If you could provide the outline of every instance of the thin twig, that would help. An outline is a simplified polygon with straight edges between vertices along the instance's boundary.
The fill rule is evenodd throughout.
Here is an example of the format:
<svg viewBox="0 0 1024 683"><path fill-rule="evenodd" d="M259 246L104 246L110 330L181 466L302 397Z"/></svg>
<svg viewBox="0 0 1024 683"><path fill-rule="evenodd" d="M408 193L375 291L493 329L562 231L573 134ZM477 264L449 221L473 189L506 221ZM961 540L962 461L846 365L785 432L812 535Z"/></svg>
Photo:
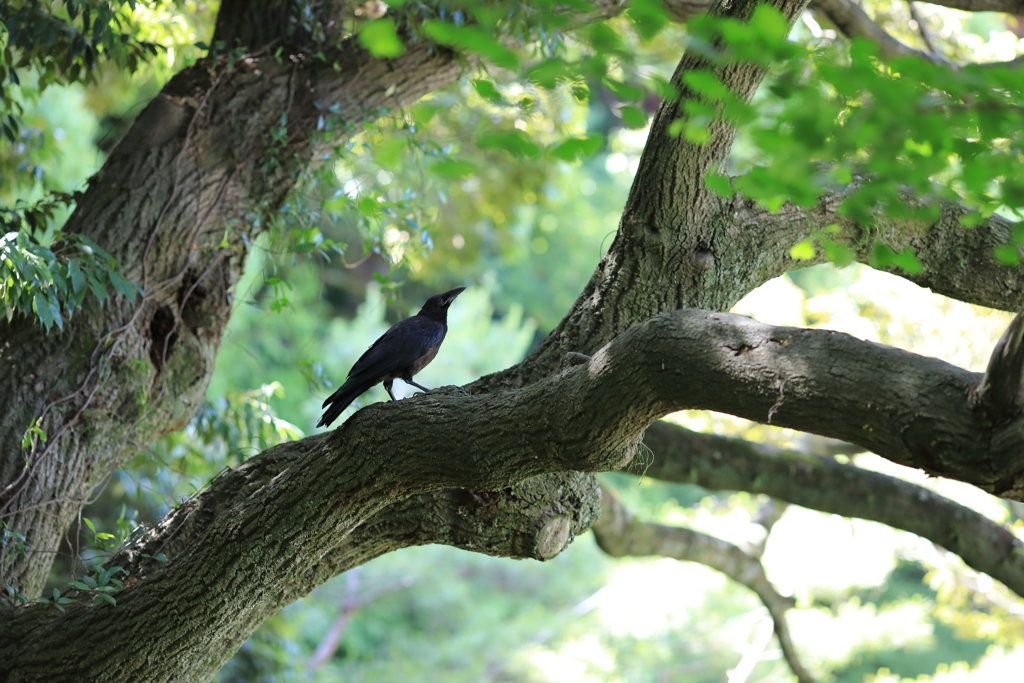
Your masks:
<svg viewBox="0 0 1024 683"><path fill-rule="evenodd" d="M913 0L908 0L908 5L911 16L917 25L920 34L928 50L931 55L939 55L940 53L934 43L930 32L922 15L915 4Z"/></svg>

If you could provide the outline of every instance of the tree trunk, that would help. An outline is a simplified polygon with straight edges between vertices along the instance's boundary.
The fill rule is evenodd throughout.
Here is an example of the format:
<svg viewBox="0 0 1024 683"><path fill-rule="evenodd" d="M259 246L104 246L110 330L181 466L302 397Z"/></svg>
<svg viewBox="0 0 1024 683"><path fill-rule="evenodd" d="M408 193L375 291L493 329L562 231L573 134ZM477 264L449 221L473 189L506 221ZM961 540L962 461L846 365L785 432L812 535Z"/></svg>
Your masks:
<svg viewBox="0 0 1024 683"><path fill-rule="evenodd" d="M231 68L223 57L217 64L204 60L176 75L143 112L94 178L64 230L87 235L119 260L122 276L141 285L145 296L131 303L119 298L101 306L93 299L59 332L44 333L32 319L0 322L1 358L13 371L0 374L0 512L8 529L25 534L30 551L22 557L7 546L0 549L0 582L31 596L39 595L61 538L92 490L118 466L157 436L182 428L204 397L231 308L231 297L246 257L246 244L252 241L312 160L321 100L338 104L332 115L340 122L363 121L454 81L462 69L451 53L419 44L399 60L372 60L354 41L346 41L335 56L342 69L306 65L302 54L239 60ZM24 433L39 418L48 438L28 453L20 447Z"/></svg>

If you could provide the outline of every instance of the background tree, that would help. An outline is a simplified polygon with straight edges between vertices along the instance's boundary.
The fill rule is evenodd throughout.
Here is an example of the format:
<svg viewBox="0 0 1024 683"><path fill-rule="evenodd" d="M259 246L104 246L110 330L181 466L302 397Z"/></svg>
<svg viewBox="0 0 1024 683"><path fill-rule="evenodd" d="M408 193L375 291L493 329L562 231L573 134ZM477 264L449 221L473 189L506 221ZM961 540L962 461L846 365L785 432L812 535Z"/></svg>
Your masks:
<svg viewBox="0 0 1024 683"><path fill-rule="evenodd" d="M641 2L619 23L602 23L619 5L458 8L344 8L225 2L218 10L210 55L176 72L135 119L84 192L13 207L4 243L3 420L3 578L14 603L42 595L53 560L86 501L147 443L181 429L202 403L250 248L327 253L342 241L324 229L348 214L369 252L423 270L427 258L412 245L430 245L445 222L430 203L434 192L500 195L511 177L536 204L546 186L531 160L588 158L603 147L602 137L559 128L529 130L553 100L608 95L608 111L626 126L643 127L648 93L661 96L615 237L566 315L525 360L466 385L398 404L371 406L331 433L286 441L229 469L155 523L141 527L108 559L46 597L52 603L4 607L0 665L12 680L208 678L263 620L332 576L403 546L441 543L501 556L551 558L599 518L597 538L608 554L663 555L707 563L750 587L764 601L789 664L800 680L812 678L791 642L783 612L792 604L764 579L756 554L690 531L639 523L587 473L635 464L641 434L652 456L633 472L664 480L766 494L800 505L883 522L935 541L1019 594L1021 571L1014 532L947 499L853 465L696 434L653 420L683 408L711 409L856 444L892 461L972 484L1011 501L1018 493L1020 323L1010 327L984 376L922 356L828 332L772 327L724 313L755 287L800 264L867 262L964 301L1014 311L1020 303L1018 231L1008 218L1021 208L1019 79L1015 64L949 67L973 55L939 44L919 18L921 55L850 5L814 7L846 34L872 39L809 52L785 38L804 3L730 4L688 24L689 48L671 78L647 78L631 34L654 54L671 49L665 7ZM34 74L36 92L6 88L7 176L43 167L50 138L24 143L30 101L55 83L91 79L160 51L123 6L74 2L55 7L5 5L5 86ZM232 445L298 436L296 428L268 414L269 388L201 413L186 435L155 447L171 453L200 441ZM440 97L412 104L485 63L501 79L475 78L461 87L500 112L475 138L481 159L433 140L449 125L474 125ZM456 251L493 240L515 250L515 226L528 224L505 192L504 202L486 207L487 225L461 218L442 234ZM285 307L289 282L275 274L264 278L274 308ZM486 154L518 156L517 173L491 175ZM416 155L432 180L407 183L405 154ZM559 256L543 233L527 241L534 254ZM86 539L101 549L109 539L90 522ZM710 8L668 7L685 20ZM512 317L510 327L525 345L530 331ZM778 513L769 509L760 519L769 532ZM349 156L343 173L325 161ZM559 304L537 307L552 321Z"/></svg>

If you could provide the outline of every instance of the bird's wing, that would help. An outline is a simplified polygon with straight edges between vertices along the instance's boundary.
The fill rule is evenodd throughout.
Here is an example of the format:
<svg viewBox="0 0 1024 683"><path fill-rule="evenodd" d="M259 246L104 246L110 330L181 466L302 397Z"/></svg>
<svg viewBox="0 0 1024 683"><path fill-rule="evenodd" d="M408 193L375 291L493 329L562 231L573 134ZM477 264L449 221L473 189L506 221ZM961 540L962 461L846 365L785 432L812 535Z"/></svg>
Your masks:
<svg viewBox="0 0 1024 683"><path fill-rule="evenodd" d="M430 350L440 344L445 335L446 326L436 321L420 316L413 316L395 324L369 347L367 351L356 361L349 374L349 378L359 380L379 379L387 375L405 370Z"/></svg>

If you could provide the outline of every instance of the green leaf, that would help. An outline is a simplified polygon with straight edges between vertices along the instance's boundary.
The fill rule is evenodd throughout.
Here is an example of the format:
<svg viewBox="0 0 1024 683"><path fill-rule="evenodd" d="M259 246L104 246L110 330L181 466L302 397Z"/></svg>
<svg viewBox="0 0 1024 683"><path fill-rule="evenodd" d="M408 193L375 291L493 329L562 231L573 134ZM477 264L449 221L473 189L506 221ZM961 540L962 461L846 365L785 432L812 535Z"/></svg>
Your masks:
<svg viewBox="0 0 1024 683"><path fill-rule="evenodd" d="M634 85L616 81L609 78L603 81L604 85L621 101L637 102L643 99L645 94L643 89Z"/></svg>
<svg viewBox="0 0 1024 683"><path fill-rule="evenodd" d="M603 55L616 54L628 55L629 53L618 32L612 26L605 22L592 24L581 32L585 39L591 46L595 53Z"/></svg>
<svg viewBox="0 0 1024 683"><path fill-rule="evenodd" d="M730 197L734 195L734 190L728 177L713 171L708 173L705 179L705 184L708 188L713 190L717 194L724 197Z"/></svg>
<svg viewBox="0 0 1024 683"><path fill-rule="evenodd" d="M623 122L627 127L638 129L645 127L647 124L647 115L641 110L632 106L623 106L620 111Z"/></svg>
<svg viewBox="0 0 1024 683"><path fill-rule="evenodd" d="M376 201L373 197L363 196L359 198L357 205L358 210L365 216L372 217L380 217L383 213L383 208L380 202Z"/></svg>
<svg viewBox="0 0 1024 683"><path fill-rule="evenodd" d="M485 99L493 103L503 103L504 99L499 91L498 92L494 83L484 79L478 79L472 81L474 88L479 95Z"/></svg>
<svg viewBox="0 0 1024 683"><path fill-rule="evenodd" d="M37 291L33 296L32 307L38 318L43 325L47 332L54 324L63 329L63 322L57 302L52 296Z"/></svg>
<svg viewBox="0 0 1024 683"><path fill-rule="evenodd" d="M106 602L113 606L116 606L116 602L115 598L107 593L98 593L92 601L94 605L98 605L104 602Z"/></svg>
<svg viewBox="0 0 1024 683"><path fill-rule="evenodd" d="M827 260L837 267L841 268L846 266L853 262L855 258L853 250L846 246L832 241L824 237L821 241L824 248Z"/></svg>
<svg viewBox="0 0 1024 683"><path fill-rule="evenodd" d="M1011 238L1013 243L1019 245L1024 243L1024 222L1019 222L1011 225Z"/></svg>
<svg viewBox="0 0 1024 683"><path fill-rule="evenodd" d="M71 290L76 293L81 292L85 285L85 274L79 265L77 260L71 259L68 263L68 277L71 282Z"/></svg>
<svg viewBox="0 0 1024 683"><path fill-rule="evenodd" d="M789 253L790 257L795 260L809 260L815 258L815 249L810 240L804 240L797 243L790 248Z"/></svg>
<svg viewBox="0 0 1024 683"><path fill-rule="evenodd" d="M109 276L116 291L126 298L131 302L135 302L136 288L132 283L122 277L114 270L109 270Z"/></svg>
<svg viewBox="0 0 1024 683"><path fill-rule="evenodd" d="M711 137L710 132L706 126L692 121L686 121L683 129L684 139L695 144L702 145L710 141Z"/></svg>
<svg viewBox="0 0 1024 683"><path fill-rule="evenodd" d="M423 102L420 102L413 107L411 111L411 115L415 123L422 126L430 122L436 113L444 108L444 107Z"/></svg>
<svg viewBox="0 0 1024 683"><path fill-rule="evenodd" d="M528 70L526 76L529 81L541 87L548 89L554 89L560 81L576 78L577 74L566 62L560 59L549 59L534 66Z"/></svg>
<svg viewBox="0 0 1024 683"><path fill-rule="evenodd" d="M427 166L428 171L442 177L453 179L463 179L475 174L477 171L477 166L471 162L458 160L444 160L431 163Z"/></svg>
<svg viewBox="0 0 1024 683"><path fill-rule="evenodd" d="M502 149L517 157L536 158L540 151L540 147L531 138L521 131L515 130L512 131L480 135L477 140L479 146L484 149Z"/></svg>
<svg viewBox="0 0 1024 683"><path fill-rule="evenodd" d="M424 24L424 31L432 39L438 43L452 47L479 53L498 67L509 69L514 69L518 67L519 63L515 55L501 44L495 37L484 32L478 28L470 26L458 26L438 21L429 21Z"/></svg>
<svg viewBox="0 0 1024 683"><path fill-rule="evenodd" d="M372 146L371 153L375 161L381 166L386 169L392 169L397 167L401 159L402 154L406 147L406 143L403 139L392 136L386 136L382 141Z"/></svg>
<svg viewBox="0 0 1024 683"><path fill-rule="evenodd" d="M875 63L878 53L878 47L874 42L862 37L856 37L851 42L850 54L851 60L851 67L862 71L866 70L873 74L875 71Z"/></svg>
<svg viewBox="0 0 1024 683"><path fill-rule="evenodd" d="M1019 248L1015 245L1011 244L1004 244L994 248L993 253L997 261L1004 265L1011 266L1019 265L1022 261Z"/></svg>
<svg viewBox="0 0 1024 683"><path fill-rule="evenodd" d="M664 6L660 0L633 0L627 14L641 38L646 41L650 40L661 31L668 21L669 16Z"/></svg>
<svg viewBox="0 0 1024 683"><path fill-rule="evenodd" d="M602 138L598 137L586 137L582 138L574 138L566 140L550 150L551 154L555 157L564 161L572 162L578 159L593 157L601 148L603 144Z"/></svg>
<svg viewBox="0 0 1024 683"><path fill-rule="evenodd" d="M893 264L910 274L918 274L923 270L923 266L917 258L913 251L908 248L896 255L893 260Z"/></svg>
<svg viewBox="0 0 1024 683"><path fill-rule="evenodd" d="M778 44L784 42L789 32L789 24L786 18L778 9L766 4L758 4L755 8L748 24L757 31L762 38L768 39L771 44Z"/></svg>
<svg viewBox="0 0 1024 683"><path fill-rule="evenodd" d="M648 77L650 82L652 90L663 100L674 101L678 101L680 94L678 88L669 80L657 74L652 74Z"/></svg>
<svg viewBox="0 0 1024 683"><path fill-rule="evenodd" d="M696 93L705 97L710 100L715 101L723 99L730 95L728 88L722 83L714 73L708 70L695 70L683 73L683 80L686 85Z"/></svg>
<svg viewBox="0 0 1024 683"><path fill-rule="evenodd" d="M374 57L385 58L396 58L405 52L405 47L396 33L394 20L389 16L366 23L359 31L359 39L367 49Z"/></svg>
<svg viewBox="0 0 1024 683"><path fill-rule="evenodd" d="M89 288L98 299L102 302L109 298L109 294L99 278L96 271L93 269L87 270L87 279Z"/></svg>
<svg viewBox="0 0 1024 683"><path fill-rule="evenodd" d="M882 242L876 241L873 246L871 258L869 263L872 267L883 268L894 266L903 270L910 274L916 274L922 271L923 267L912 251L908 248L897 254L890 248Z"/></svg>

